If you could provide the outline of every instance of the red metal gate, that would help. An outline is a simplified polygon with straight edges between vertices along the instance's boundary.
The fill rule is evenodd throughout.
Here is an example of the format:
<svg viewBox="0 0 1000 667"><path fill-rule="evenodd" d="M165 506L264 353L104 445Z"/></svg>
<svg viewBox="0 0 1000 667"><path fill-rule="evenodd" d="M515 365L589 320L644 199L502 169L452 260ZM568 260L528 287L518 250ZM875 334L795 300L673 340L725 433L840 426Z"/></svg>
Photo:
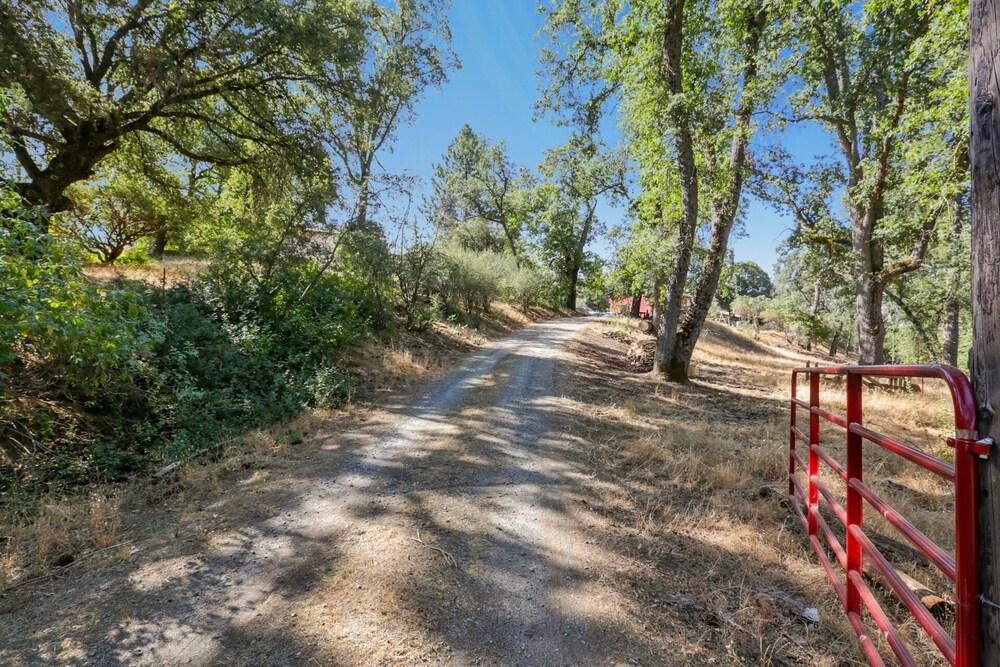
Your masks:
<svg viewBox="0 0 1000 667"><path fill-rule="evenodd" d="M804 528L859 638L863 651L873 665L885 665L880 654L865 628L862 615L864 605L901 665L915 665L912 655L861 575L865 557L924 629L945 658L955 667L978 667L979 629L978 541L977 510L977 463L989 455L990 443L976 441L976 403L966 376L955 368L941 365L919 366L854 366L798 369L792 372L789 450L789 500ZM947 441L956 453L953 464L864 427L863 413L863 379L867 377L941 378L950 390L954 409L955 436ZM867 442L878 446L955 483L955 554L949 555L870 489L863 481L863 447ZM863 531L864 502L869 503L954 583L955 607L955 637L950 635L903 581L899 574ZM836 415L820 406L820 378L834 375L846 380L847 416ZM820 446L820 418L839 427L845 431L847 459L842 465ZM846 508L824 484L819 474L821 461L846 484ZM842 545L820 512L820 497L844 526L846 544ZM801 400L797 394L798 375L809 376L809 401ZM834 569L820 537L824 539L846 574L843 582ZM797 427L798 408L808 411L809 423L808 436ZM802 458L796 446L800 442L808 448L808 460ZM804 489L796 475L798 469L806 475L808 486Z"/></svg>

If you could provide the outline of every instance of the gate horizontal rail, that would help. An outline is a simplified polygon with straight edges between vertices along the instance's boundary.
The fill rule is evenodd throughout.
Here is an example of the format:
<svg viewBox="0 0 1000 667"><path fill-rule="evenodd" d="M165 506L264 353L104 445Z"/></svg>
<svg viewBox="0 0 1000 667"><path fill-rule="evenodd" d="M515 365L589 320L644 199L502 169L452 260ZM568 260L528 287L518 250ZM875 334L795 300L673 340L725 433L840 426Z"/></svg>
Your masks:
<svg viewBox="0 0 1000 667"><path fill-rule="evenodd" d="M968 379L961 371L946 365L910 365L906 366L850 366L798 368L791 373L788 500L809 538L871 665L883 666L884 660L866 628L863 612L867 611L901 665L916 666L912 654L862 576L866 559L917 621L949 663L956 667L979 667L978 492L977 461L989 455L991 443L976 441L976 404ZM955 436L946 441L956 452L953 464L863 426L863 396L864 378L897 378L935 378L943 380L950 392L953 405ZM955 555L948 554L863 482L863 452L865 443L876 445L955 484ZM863 530L864 503L870 505L953 582L955 601L955 636L944 629ZM820 379L825 376L845 376L847 415L841 416L820 405ZM847 460L841 464L820 445L820 419L844 429ZM846 487L846 503L841 503L821 479L821 462L842 479ZM819 509L821 497L845 531L843 545ZM809 401L798 398L798 376L808 376ZM796 426L800 408L808 412L808 435ZM802 471L808 483L804 488L796 472ZM800 454L799 443L807 448L807 459ZM835 563L845 572L843 579L836 573ZM831 561L825 542L836 561Z"/></svg>

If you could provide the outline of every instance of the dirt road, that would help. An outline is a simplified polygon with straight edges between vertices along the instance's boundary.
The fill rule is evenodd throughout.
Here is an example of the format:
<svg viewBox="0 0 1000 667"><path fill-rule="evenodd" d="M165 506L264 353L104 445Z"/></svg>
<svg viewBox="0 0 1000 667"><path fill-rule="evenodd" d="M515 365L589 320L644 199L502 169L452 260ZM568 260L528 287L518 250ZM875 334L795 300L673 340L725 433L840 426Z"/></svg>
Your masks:
<svg viewBox="0 0 1000 667"><path fill-rule="evenodd" d="M553 377L566 342L587 320L571 319L537 325L476 353L413 404L373 412L325 439L314 455L274 474L257 470L234 479L225 492L200 507L195 538L163 540L111 567L87 569L40 585L5 607L0 615L0 663L14 665L54 664L101 665L304 665L308 664L583 665L673 664L620 593L604 581L609 561L597 538L605 520L589 503L601 484L589 474L573 414Z"/></svg>

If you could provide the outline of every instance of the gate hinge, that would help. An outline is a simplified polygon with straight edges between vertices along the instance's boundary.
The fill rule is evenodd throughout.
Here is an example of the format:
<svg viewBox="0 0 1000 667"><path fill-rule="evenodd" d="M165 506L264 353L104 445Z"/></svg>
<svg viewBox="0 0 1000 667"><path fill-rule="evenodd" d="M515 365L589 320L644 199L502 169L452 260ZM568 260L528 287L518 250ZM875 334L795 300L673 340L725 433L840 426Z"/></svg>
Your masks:
<svg viewBox="0 0 1000 667"><path fill-rule="evenodd" d="M957 450L977 455L983 459L988 458L995 443L993 438L989 437L979 440L960 438L949 438L947 441L949 445Z"/></svg>

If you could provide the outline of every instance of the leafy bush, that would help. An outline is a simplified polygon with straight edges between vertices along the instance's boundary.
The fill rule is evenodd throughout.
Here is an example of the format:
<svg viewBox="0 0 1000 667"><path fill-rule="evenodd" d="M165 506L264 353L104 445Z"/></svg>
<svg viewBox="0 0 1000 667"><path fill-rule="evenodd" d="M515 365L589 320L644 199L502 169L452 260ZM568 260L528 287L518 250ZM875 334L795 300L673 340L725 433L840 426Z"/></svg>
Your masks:
<svg viewBox="0 0 1000 667"><path fill-rule="evenodd" d="M173 460L251 428L293 415L304 407L336 406L350 399L357 390L352 378L339 364L336 357L370 333L376 310L370 286L361 272L328 272L302 244L272 256L235 242L241 253L219 253L208 273L191 283L163 291L119 280L102 288L81 273L82 252L73 242L45 233L37 212L23 208L13 195L3 202L0 245L0 436L15 436L26 442L14 456L0 449L0 488L16 484L23 490L39 490L59 484L114 477ZM21 401L14 387L21 387L29 370L33 379L32 393L56 410Z"/></svg>
<svg viewBox="0 0 1000 667"><path fill-rule="evenodd" d="M554 299L553 290L554 280L553 276L541 270L531 266L521 266L506 274L506 278L504 282L504 296L520 306L523 311L534 305L544 305L549 303Z"/></svg>
<svg viewBox="0 0 1000 667"><path fill-rule="evenodd" d="M93 388L108 378L113 369L135 354L144 342L132 323L137 306L124 291L99 288L82 277L80 252L72 243L45 233L43 213L25 207L7 187L0 192L0 349L0 383L12 365L30 363L35 367L70 378L81 387ZM9 396L12 389L8 387L2 393Z"/></svg>
<svg viewBox="0 0 1000 667"><path fill-rule="evenodd" d="M425 331L429 329L433 322L440 319L440 314L438 306L432 298L427 302L415 301L405 306L405 313L408 329L415 331Z"/></svg>
<svg viewBox="0 0 1000 667"><path fill-rule="evenodd" d="M253 358L276 360L290 368L301 369L327 358L329 353L361 338L368 334L374 314L365 283L354 276L322 273L314 262L275 265L266 282L255 280L233 265L217 261L196 288L202 300L212 308L213 315L224 327L234 342Z"/></svg>
<svg viewBox="0 0 1000 667"><path fill-rule="evenodd" d="M148 254L146 248L138 246L134 246L125 250L116 260L118 264L128 266L145 266L152 263L152 259Z"/></svg>
<svg viewBox="0 0 1000 667"><path fill-rule="evenodd" d="M801 342L827 338L830 334L830 330L824 318L813 316L808 309L802 308L793 301L788 299L776 299L771 310L774 314L774 320L780 323L783 328Z"/></svg>
<svg viewBox="0 0 1000 667"><path fill-rule="evenodd" d="M438 249L433 242L421 240L416 234L408 249L399 251L394 258L393 266L403 310L409 328L416 330L423 330L435 319L437 312L429 298L429 284L440 261Z"/></svg>
<svg viewBox="0 0 1000 667"><path fill-rule="evenodd" d="M738 296L732 301L731 308L731 312L738 317L751 322L755 331L759 328L760 321L763 315L771 307L771 299L764 296Z"/></svg>
<svg viewBox="0 0 1000 667"><path fill-rule="evenodd" d="M453 243L441 245L427 279L428 285L437 296L443 308L448 312L463 311L468 314L488 311L491 301L498 299L510 300L525 309L533 305L546 305L552 303L557 297L555 293L556 281L551 273L525 262L520 264L512 255L487 250L483 251L471 250Z"/></svg>
<svg viewBox="0 0 1000 667"><path fill-rule="evenodd" d="M503 254L491 251L473 251L454 244L446 244L441 247L440 265L434 276L433 288L440 298L443 306L446 310L462 309L467 313L488 312L491 301L502 294L504 276L511 267L512 260Z"/></svg>
<svg viewBox="0 0 1000 667"><path fill-rule="evenodd" d="M336 367L326 366L318 369L314 375L307 380L305 385L308 390L309 402L316 407L332 407L341 405L352 399L357 389L354 380L350 374Z"/></svg>

